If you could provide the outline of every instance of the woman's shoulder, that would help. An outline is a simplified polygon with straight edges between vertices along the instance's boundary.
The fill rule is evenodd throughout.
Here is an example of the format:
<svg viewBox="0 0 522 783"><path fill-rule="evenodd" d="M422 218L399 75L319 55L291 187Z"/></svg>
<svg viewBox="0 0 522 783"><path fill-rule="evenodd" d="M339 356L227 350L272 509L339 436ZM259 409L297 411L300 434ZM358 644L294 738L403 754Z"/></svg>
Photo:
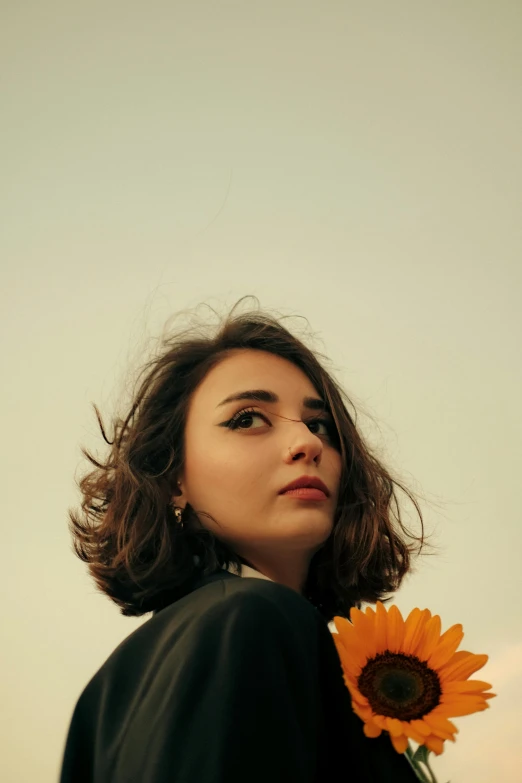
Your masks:
<svg viewBox="0 0 522 783"><path fill-rule="evenodd" d="M242 578L224 571L203 580L199 587L165 607L124 638L102 665L86 687L87 691L96 691L109 681L116 685L122 677L136 679L150 668L156 669L160 660L175 666L175 660L195 653L200 649L216 649L220 644L233 640L235 644L263 635L266 641L315 649L315 639L318 632L328 632L325 622L312 604L295 591L279 583L264 579Z"/></svg>
<svg viewBox="0 0 522 783"><path fill-rule="evenodd" d="M252 621L263 622L306 622L311 625L319 614L313 605L293 589L271 580L254 578L243 578L223 570L202 579L197 587L181 599L168 606L154 617L154 621L162 619L162 624L184 625L194 623L199 627L221 622L230 616L234 623L251 625Z"/></svg>

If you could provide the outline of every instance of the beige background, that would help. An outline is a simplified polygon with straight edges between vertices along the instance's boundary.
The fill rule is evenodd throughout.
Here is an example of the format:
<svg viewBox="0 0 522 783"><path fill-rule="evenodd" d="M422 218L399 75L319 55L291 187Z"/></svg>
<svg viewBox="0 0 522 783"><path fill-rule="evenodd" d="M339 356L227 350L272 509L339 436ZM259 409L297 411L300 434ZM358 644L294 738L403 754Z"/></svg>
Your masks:
<svg viewBox="0 0 522 783"><path fill-rule="evenodd" d="M517 1L367 2L265 0L253 2L6 1L1 6L2 153L1 200L2 445L2 583L1 778L7 783L56 782L72 708L84 686L119 642L146 619L126 619L98 592L70 548L65 511L78 500L73 475L83 472L80 444L103 452L91 400L109 417L130 366L137 366L171 314L205 301L222 311L244 294L256 294L264 307L308 318L319 348L328 352L344 385L377 419L361 418L361 424L395 470L431 500L422 507L441 554L423 560L395 597L404 613L417 605L441 614L443 629L456 622L465 624L462 648L491 655L479 677L492 682L498 695L486 712L455 720L461 734L434 763L440 783L514 783L521 760L519 726L522 680L520 471L521 467L521 147L522 5ZM406 521L415 521L411 505L404 506Z"/></svg>

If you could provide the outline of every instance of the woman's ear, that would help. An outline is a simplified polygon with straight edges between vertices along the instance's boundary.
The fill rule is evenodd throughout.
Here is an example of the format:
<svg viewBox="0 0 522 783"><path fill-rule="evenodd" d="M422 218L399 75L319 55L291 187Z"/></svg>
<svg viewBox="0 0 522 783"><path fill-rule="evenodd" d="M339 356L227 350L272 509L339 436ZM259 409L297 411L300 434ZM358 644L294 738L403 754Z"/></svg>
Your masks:
<svg viewBox="0 0 522 783"><path fill-rule="evenodd" d="M177 506L183 509L187 503L186 497L185 497L182 483L178 481L172 491L172 502Z"/></svg>

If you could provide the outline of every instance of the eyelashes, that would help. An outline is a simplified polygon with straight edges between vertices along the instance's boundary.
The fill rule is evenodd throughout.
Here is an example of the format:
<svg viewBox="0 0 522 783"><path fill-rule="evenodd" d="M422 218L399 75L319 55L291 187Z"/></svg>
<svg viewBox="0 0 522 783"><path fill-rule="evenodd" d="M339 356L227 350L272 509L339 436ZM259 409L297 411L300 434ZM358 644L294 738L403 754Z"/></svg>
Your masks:
<svg viewBox="0 0 522 783"><path fill-rule="evenodd" d="M251 417L255 414L259 416L267 421L267 419L264 415L252 408L244 408L239 411L227 422L224 424L230 429L239 429L239 424L243 418Z"/></svg>
<svg viewBox="0 0 522 783"><path fill-rule="evenodd" d="M269 423L267 417L262 413L254 408L244 408L239 411L229 420L222 425L232 430L243 429L252 429L250 428L240 428L240 424L243 419L250 418L255 415L260 417ZM307 420L306 425L315 424L323 424L327 430L327 436L333 440L337 439L337 431L334 423L328 419L319 417Z"/></svg>

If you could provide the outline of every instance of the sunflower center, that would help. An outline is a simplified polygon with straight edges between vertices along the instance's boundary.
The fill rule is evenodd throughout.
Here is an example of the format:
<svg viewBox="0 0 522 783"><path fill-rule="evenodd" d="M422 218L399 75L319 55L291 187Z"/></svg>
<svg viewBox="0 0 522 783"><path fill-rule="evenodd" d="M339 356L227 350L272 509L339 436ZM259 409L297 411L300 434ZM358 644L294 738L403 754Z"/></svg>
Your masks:
<svg viewBox="0 0 522 783"><path fill-rule="evenodd" d="M358 689L367 698L374 713L407 721L421 718L439 704L442 691L437 673L424 662L413 656L385 651L368 660L358 678Z"/></svg>

